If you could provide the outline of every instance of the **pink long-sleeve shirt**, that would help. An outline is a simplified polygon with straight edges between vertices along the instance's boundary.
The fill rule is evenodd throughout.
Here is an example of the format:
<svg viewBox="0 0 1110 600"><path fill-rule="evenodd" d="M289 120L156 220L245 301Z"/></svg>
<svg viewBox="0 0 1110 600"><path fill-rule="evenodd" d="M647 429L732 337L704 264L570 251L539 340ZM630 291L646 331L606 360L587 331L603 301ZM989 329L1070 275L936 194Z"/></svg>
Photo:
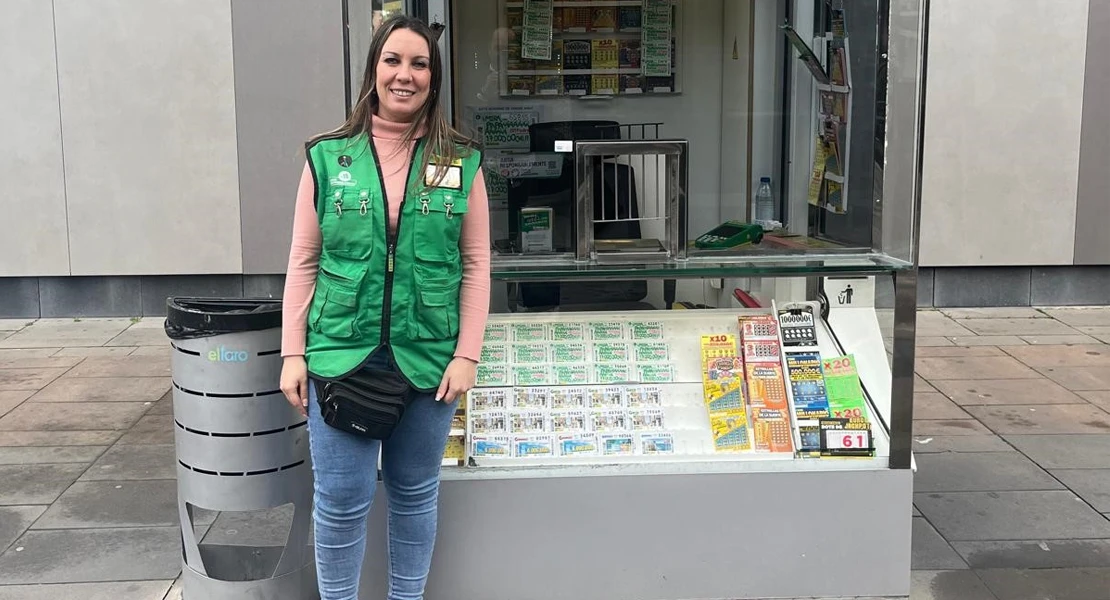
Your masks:
<svg viewBox="0 0 1110 600"><path fill-rule="evenodd" d="M455 356L478 362L489 310L490 284L490 233L488 199L482 172L480 168L469 191L468 210L463 218L459 244L462 263L462 279L460 291L460 324ZM315 204L315 190L311 171L306 163L298 189L294 214L293 231L283 301L282 357L305 354L307 327L307 316L314 293L322 240ZM401 202L410 168L413 145L404 143L402 136L408 124L389 122L375 116L372 123L372 137L381 165L384 189L390 199L388 217L391 230L396 231Z"/></svg>

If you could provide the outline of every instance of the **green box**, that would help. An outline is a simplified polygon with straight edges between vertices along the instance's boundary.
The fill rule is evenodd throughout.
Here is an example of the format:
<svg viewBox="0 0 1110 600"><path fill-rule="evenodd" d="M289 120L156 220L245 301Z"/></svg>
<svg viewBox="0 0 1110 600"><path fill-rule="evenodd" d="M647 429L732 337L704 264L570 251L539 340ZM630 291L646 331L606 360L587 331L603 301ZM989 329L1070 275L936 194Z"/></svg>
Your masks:
<svg viewBox="0 0 1110 600"><path fill-rule="evenodd" d="M522 208L520 212L520 226L521 244L523 252L551 252L553 248L553 208L533 207L531 208Z"/></svg>

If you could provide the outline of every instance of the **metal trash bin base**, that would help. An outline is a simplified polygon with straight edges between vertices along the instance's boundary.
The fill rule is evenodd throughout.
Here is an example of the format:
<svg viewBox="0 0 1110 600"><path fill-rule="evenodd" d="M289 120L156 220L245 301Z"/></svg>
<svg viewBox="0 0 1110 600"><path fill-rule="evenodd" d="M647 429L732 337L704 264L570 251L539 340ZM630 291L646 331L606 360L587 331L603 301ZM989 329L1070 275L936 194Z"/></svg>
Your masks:
<svg viewBox="0 0 1110 600"><path fill-rule="evenodd" d="M313 484L306 419L290 406L278 388L281 369L280 303L273 300L170 299L166 328L172 340L173 399L179 512L183 550L183 596L185 600L310 600L318 598L314 557L309 545ZM195 530L193 508L215 511L254 511L277 508L286 505L294 506L292 522L284 546L200 546Z"/></svg>
<svg viewBox="0 0 1110 600"><path fill-rule="evenodd" d="M231 598L277 600L305 600L318 598L316 573L314 561L300 570L275 578L244 581L232 581L212 579L195 571L183 560L182 582L185 593L182 600L221 600Z"/></svg>
<svg viewBox="0 0 1110 600"><path fill-rule="evenodd" d="M307 462L285 470L254 476L266 478L257 482L246 476L223 476L199 472L180 461L177 466L179 496L178 500L183 542L183 600L316 600L318 596L313 549L310 545L312 490L311 468ZM225 545L200 545L189 506L220 512L255 510L280 507L287 504L294 505L293 515L285 546Z"/></svg>

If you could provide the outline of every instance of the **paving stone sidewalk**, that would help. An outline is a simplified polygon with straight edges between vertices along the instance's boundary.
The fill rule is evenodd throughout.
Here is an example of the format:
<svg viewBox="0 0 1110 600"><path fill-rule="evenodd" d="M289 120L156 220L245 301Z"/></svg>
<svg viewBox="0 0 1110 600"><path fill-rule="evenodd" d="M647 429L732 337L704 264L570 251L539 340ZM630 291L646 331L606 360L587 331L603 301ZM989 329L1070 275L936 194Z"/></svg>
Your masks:
<svg viewBox="0 0 1110 600"><path fill-rule="evenodd" d="M914 437L917 466L913 526L913 600L1110 600L1110 344L1110 309L1057 309L1001 308L919 312ZM0 320L0 482L0 600L41 600L58 598L160 600L180 598L180 563L168 346L159 319L45 319L36 321ZM281 514L253 518L204 514L197 519L198 534L225 544L255 543L272 535ZM891 332L890 312L879 313L885 333Z"/></svg>
<svg viewBox="0 0 1110 600"><path fill-rule="evenodd" d="M1110 308L1062 309L998 308L918 312L913 447L917 460L913 528L913 599L927 600L1110 600L1110 344ZM891 331L890 314L880 315L886 336Z"/></svg>

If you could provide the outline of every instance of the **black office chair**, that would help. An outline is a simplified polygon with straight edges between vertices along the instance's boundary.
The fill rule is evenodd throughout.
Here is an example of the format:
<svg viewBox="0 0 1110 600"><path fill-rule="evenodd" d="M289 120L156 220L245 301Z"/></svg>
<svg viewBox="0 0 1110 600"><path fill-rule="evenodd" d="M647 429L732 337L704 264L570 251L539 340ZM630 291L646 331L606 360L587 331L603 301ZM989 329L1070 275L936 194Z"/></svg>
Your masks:
<svg viewBox="0 0 1110 600"><path fill-rule="evenodd" d="M519 216L521 208L539 206L553 209L553 245L556 252L573 252L578 236L575 214L575 154L564 153L561 175L556 178L523 178L509 180L508 204L510 239L520 248ZM629 309L651 307L640 302L647 296L647 282L642 280L624 281L593 281L519 284L517 302L525 309L571 308L575 305L605 305L620 304ZM602 219L602 198L605 198L606 218L612 219L614 207L622 219L638 219L639 212L633 167L621 164L603 163L599 156L594 169L594 220ZM530 128L531 152L554 153L556 140L593 140L620 139L620 124L612 121L569 121L532 124ZM641 233L639 221L594 224L594 239L640 239Z"/></svg>
<svg viewBox="0 0 1110 600"><path fill-rule="evenodd" d="M515 178L508 181L508 206L509 236L515 248L521 248L519 227L520 209L526 207L549 207L553 209L555 222L554 247L555 252L573 252L577 235L574 215L575 197L575 157L573 153L560 153L562 164L560 175L554 178ZM620 139L619 123L611 121L561 121L530 125L530 151L540 153L555 153L556 141Z"/></svg>

